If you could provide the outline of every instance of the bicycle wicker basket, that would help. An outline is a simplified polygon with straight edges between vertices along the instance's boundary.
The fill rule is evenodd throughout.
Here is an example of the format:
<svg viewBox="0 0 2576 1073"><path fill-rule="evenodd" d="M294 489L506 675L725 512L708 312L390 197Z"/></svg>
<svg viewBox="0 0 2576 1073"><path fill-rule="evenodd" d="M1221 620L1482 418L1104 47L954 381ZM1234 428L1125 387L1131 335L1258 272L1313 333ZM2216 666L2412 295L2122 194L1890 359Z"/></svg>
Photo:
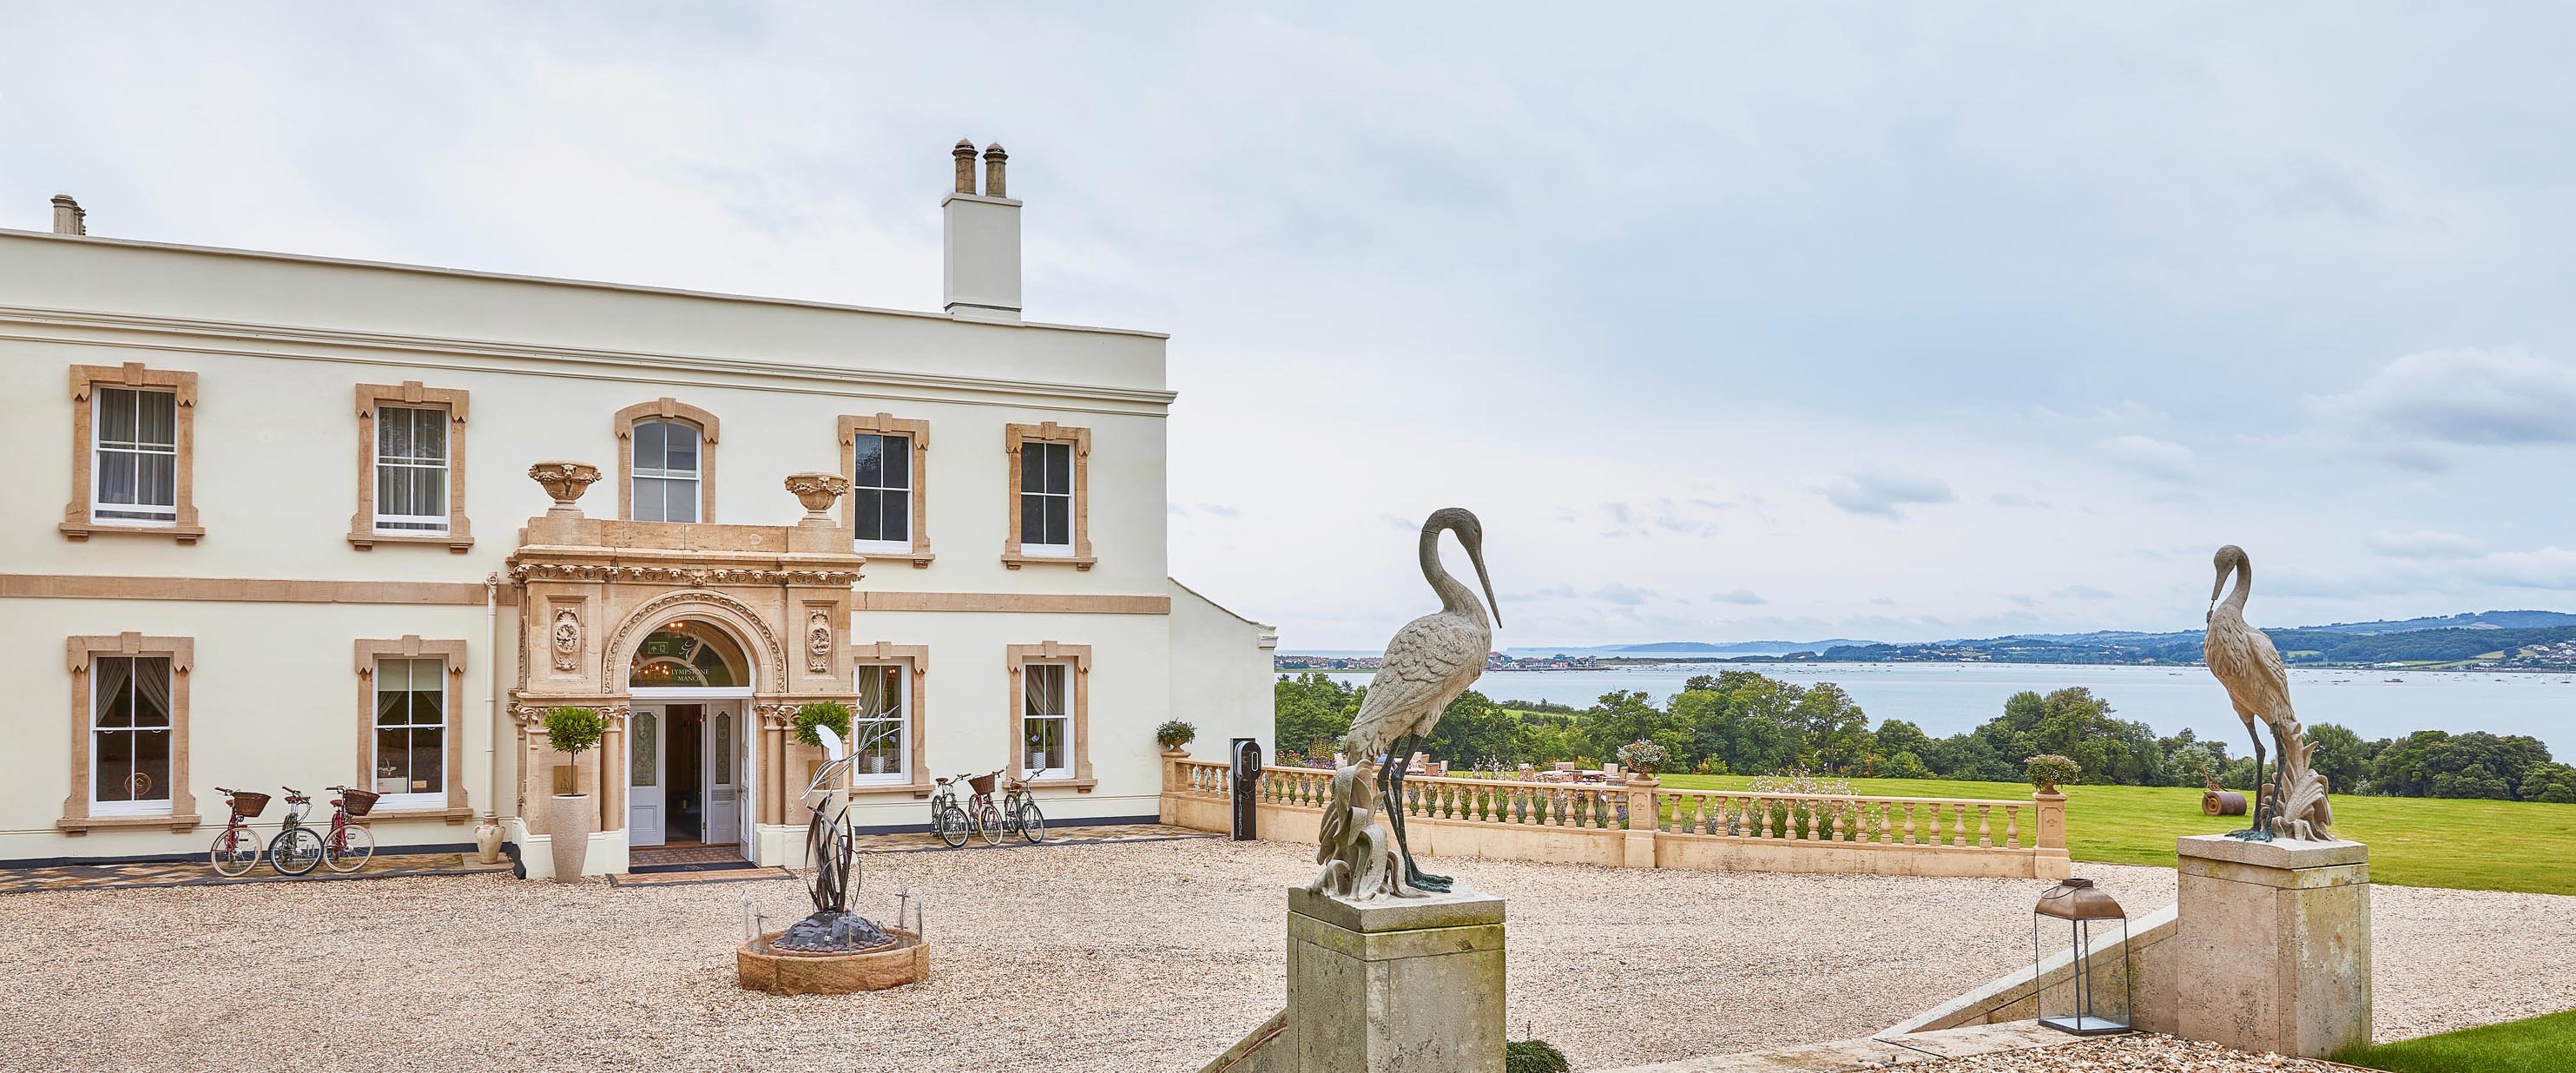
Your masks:
<svg viewBox="0 0 2576 1073"><path fill-rule="evenodd" d="M997 775L986 775L969 778L969 783L973 792L978 795L990 795L995 787Z"/></svg>
<svg viewBox="0 0 2576 1073"><path fill-rule="evenodd" d="M366 817L380 797L377 793L351 788L342 790L342 802L345 812L352 817Z"/></svg>
<svg viewBox="0 0 2576 1073"><path fill-rule="evenodd" d="M248 791L238 791L232 794L232 809L235 815L246 819L259 817L264 811L270 800L270 794Z"/></svg>

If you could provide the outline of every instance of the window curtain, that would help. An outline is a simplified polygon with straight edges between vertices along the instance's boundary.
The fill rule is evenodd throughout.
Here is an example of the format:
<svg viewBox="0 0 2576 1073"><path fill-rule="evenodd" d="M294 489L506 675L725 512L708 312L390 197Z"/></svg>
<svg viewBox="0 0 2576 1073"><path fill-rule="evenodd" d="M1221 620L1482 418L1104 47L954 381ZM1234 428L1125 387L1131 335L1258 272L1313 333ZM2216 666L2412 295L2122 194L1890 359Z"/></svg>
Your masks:
<svg viewBox="0 0 2576 1073"><path fill-rule="evenodd" d="M139 727L166 727L170 725L171 675L168 657L138 657L132 661L133 669L132 675L136 691L133 724Z"/></svg>
<svg viewBox="0 0 2576 1073"><path fill-rule="evenodd" d="M92 672L95 682L93 725L101 727L127 727L133 725L132 706L119 703L128 693L134 672L134 660L127 658L99 658L94 660Z"/></svg>
<svg viewBox="0 0 2576 1073"><path fill-rule="evenodd" d="M1024 689L1027 718L1055 717L1063 715L1062 704L1062 682L1063 666L1056 664L1032 664L1024 666Z"/></svg>

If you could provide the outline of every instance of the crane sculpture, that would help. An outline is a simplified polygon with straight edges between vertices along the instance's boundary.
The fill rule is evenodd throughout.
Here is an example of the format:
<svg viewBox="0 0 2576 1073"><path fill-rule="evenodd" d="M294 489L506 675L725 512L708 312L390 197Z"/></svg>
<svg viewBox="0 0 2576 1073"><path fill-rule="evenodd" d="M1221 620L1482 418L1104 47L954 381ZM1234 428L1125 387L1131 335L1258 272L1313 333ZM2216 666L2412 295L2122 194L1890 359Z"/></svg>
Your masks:
<svg viewBox="0 0 2576 1073"><path fill-rule="evenodd" d="M2331 814L2325 778L2310 767L2315 745L2304 742L2302 727L2290 703L2285 664L2269 637L2248 625L2242 614L2252 586L2250 559L2240 547L2229 545L2219 548L2213 560L2216 572L2204 642L2205 663L2226 690L2254 745L2257 787L2263 786L2264 745L2253 725L2260 719L2270 731L2277 746L2278 761L2270 795L2260 795L2251 828L2230 834L2244 839L2267 841L2277 836L2301 839L2330 839ZM2226 591L2231 574L2237 579L2233 591Z"/></svg>
<svg viewBox="0 0 2576 1073"><path fill-rule="evenodd" d="M1391 640L1351 728L1339 744L1343 762L1331 780L1316 859L1325 868L1309 889L1341 897L1418 896L1414 891L1447 892L1453 879L1420 871L1405 839L1403 779L1411 755L1445 710L1485 669L1498 612L1482 553L1482 530L1476 515L1460 507L1435 510L1421 529L1418 553L1422 573L1442 602L1441 611L1409 621ZM1455 533L1483 585L1484 600L1444 569L1439 558L1441 533ZM1381 817L1392 827L1392 843L1378 821Z"/></svg>

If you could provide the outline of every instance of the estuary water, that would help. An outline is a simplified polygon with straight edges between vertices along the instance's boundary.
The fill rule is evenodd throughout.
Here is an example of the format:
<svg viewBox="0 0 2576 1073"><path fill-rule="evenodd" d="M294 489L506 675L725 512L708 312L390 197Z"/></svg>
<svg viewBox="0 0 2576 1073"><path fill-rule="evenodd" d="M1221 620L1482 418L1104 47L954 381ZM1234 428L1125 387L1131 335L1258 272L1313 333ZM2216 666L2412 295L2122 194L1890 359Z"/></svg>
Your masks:
<svg viewBox="0 0 2576 1073"><path fill-rule="evenodd" d="M1573 671L1499 671L1486 673L1474 687L1491 698L1544 701L1584 707L1613 690L1643 690L1662 704L1690 678L1728 668L1750 670L1795 683L1834 682L1850 693L1872 720L1907 719L1935 738L1965 731L2000 713L2005 699L2015 693L2085 686L2110 703L2119 718L2146 722L2161 736L2188 727L2200 736L2229 742L2231 756L2249 753L2248 739L2222 688L2205 668L2101 665L1800 662L1741 664L1684 664ZM2295 669L2290 672L2292 700L2304 722L2342 724L2367 739L2397 737L2419 729L2524 734L2541 739L2561 762L2576 758L2576 674ZM1371 672L1332 672L1364 685Z"/></svg>

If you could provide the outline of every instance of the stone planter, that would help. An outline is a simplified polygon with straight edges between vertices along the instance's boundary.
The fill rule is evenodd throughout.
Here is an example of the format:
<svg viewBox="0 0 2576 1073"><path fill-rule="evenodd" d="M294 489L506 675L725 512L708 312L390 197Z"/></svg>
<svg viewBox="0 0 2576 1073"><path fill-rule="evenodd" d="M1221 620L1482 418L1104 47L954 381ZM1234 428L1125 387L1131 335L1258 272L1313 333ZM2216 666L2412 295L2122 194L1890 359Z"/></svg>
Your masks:
<svg viewBox="0 0 2576 1073"><path fill-rule="evenodd" d="M551 796L547 802L547 819L555 882L572 883L579 881L586 859L587 843L592 824L592 797L586 794Z"/></svg>
<svg viewBox="0 0 2576 1073"><path fill-rule="evenodd" d="M772 932L737 947L738 985L745 989L778 994L846 994L890 988L916 982L927 973L928 945L908 929L886 928L897 940L892 946L852 953L821 953L774 949L769 943L781 933Z"/></svg>

